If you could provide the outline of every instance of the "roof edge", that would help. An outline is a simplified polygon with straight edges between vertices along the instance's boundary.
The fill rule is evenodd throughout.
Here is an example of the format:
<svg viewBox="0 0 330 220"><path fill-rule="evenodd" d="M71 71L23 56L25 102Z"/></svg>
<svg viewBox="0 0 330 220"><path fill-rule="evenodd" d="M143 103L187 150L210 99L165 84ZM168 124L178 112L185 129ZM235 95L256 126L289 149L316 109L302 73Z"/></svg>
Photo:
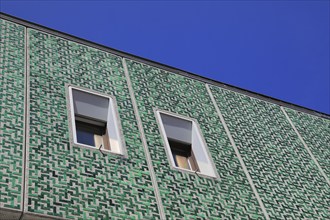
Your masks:
<svg viewBox="0 0 330 220"><path fill-rule="evenodd" d="M174 73L196 80L212 85L239 93L261 100L265 101L292 109L319 117L325 118L330 120L330 114L325 113L305 107L295 104L278 99L272 97L248 90L244 89L208 78L183 70L174 67L141 57L125 52L78 37L50 28L16 17L2 12L0 12L0 18L6 20L19 24L23 26L37 30L81 44L97 49L122 57L126 58L146 64L160 69Z"/></svg>

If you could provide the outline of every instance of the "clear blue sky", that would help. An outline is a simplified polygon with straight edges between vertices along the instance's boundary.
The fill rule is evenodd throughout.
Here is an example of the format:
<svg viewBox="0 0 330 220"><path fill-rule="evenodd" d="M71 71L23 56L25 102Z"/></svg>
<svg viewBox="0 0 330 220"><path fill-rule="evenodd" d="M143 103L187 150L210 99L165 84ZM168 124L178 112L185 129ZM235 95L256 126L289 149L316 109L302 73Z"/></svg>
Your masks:
<svg viewBox="0 0 330 220"><path fill-rule="evenodd" d="M111 47L188 71L226 83L326 113L330 114L329 27L329 11L330 4L328 0L312 1L295 0L287 1L166 1L156 2L150 1L23 1L1 0L1 11L55 29Z"/></svg>

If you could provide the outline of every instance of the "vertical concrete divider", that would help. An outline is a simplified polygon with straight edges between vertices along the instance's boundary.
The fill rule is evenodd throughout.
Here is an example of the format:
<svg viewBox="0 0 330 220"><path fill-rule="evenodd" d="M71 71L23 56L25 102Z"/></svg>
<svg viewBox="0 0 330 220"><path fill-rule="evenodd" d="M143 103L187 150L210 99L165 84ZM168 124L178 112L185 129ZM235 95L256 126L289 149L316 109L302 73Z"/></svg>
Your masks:
<svg viewBox="0 0 330 220"><path fill-rule="evenodd" d="M209 95L216 110L222 124L226 132L227 136L228 137L238 159L244 172L253 191L259 204L266 219L270 219L265 207L256 189L252 179L243 160L232 136L227 125L221 112L217 104L210 88L208 84L205 84Z"/></svg>
<svg viewBox="0 0 330 220"><path fill-rule="evenodd" d="M302 143L304 147L311 157L314 162L317 166L320 172L324 177L329 186L330 184L330 183L329 179L325 173L324 172L317 160L309 148L306 143L303 139L299 132L296 128L289 116L285 110L283 106L281 106L281 109L285 116L288 121L299 138L299 139Z"/></svg>
<svg viewBox="0 0 330 220"><path fill-rule="evenodd" d="M132 85L129 74L125 58L122 58L122 61L126 78L132 102L132 103L137 121L138 126L140 133L143 146L145 153L146 158L151 177L152 182L155 192L156 199L159 211L160 217L162 219L166 219L166 218L159 191L155 173L153 167L152 162L144 132L141 118L140 117L137 104L135 97L134 91Z"/></svg>

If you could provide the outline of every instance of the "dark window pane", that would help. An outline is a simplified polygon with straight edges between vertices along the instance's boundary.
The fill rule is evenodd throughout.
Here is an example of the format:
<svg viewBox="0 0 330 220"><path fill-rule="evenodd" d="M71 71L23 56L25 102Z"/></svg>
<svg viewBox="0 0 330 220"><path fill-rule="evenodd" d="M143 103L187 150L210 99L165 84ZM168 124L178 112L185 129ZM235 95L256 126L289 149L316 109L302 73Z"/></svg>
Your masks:
<svg viewBox="0 0 330 220"><path fill-rule="evenodd" d="M79 130L79 128L77 128L77 142L83 144L89 145L91 146L95 146L94 139L94 133L87 131L83 130Z"/></svg>
<svg viewBox="0 0 330 220"><path fill-rule="evenodd" d="M105 127L91 124L89 123L83 122L76 120L76 126L77 142L83 144L89 145L91 146L95 146L95 135L102 136L104 133L105 135Z"/></svg>
<svg viewBox="0 0 330 220"><path fill-rule="evenodd" d="M172 139L168 139L169 143L170 146L172 151L176 151L178 154L188 157L191 155L191 144L187 143L186 143Z"/></svg>

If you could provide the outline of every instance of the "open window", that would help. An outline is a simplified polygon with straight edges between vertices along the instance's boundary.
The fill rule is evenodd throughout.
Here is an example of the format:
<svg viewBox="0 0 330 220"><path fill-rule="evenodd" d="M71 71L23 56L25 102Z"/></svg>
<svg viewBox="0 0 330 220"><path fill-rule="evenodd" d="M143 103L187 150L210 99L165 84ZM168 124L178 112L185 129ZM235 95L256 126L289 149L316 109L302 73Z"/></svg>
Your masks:
<svg viewBox="0 0 330 220"><path fill-rule="evenodd" d="M123 154L123 148L120 137L119 125L116 119L116 113L114 107L114 102L111 97L102 95L69 86L71 113L74 143L85 146L110 151L116 153Z"/></svg>
<svg viewBox="0 0 330 220"><path fill-rule="evenodd" d="M169 154L169 159L174 167L185 170L189 170L195 172L214 177L216 177L216 174L214 168L207 152L206 146L203 140L197 124L195 121L181 117L168 113L157 111L156 113L161 125L160 127L165 141L166 148Z"/></svg>

